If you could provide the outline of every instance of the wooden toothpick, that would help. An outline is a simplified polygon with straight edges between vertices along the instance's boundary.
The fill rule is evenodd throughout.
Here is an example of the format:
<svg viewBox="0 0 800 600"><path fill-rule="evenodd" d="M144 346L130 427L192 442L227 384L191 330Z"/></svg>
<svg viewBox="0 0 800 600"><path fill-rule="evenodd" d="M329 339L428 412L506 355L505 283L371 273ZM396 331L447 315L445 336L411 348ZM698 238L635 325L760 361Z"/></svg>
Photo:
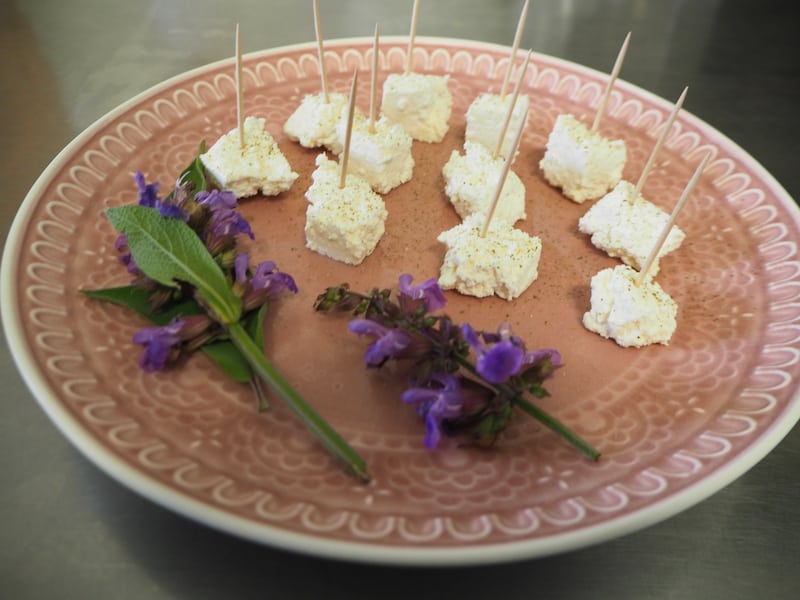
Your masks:
<svg viewBox="0 0 800 600"><path fill-rule="evenodd" d="M668 221L642 267L638 278L635 284L640 285L645 282L647 275L673 227L678 215L682 209L698 181L706 166L711 155L709 152L703 159L685 188Z"/></svg>
<svg viewBox="0 0 800 600"><path fill-rule="evenodd" d="M355 68L351 86L347 120L345 140L343 150L342 157L340 165L341 171L339 188L342 189L346 186L346 180L349 158L356 99L356 91L358 75L358 70Z"/></svg>
<svg viewBox="0 0 800 600"><path fill-rule="evenodd" d="M414 45L418 22L419 10L419 0L415 0L413 7L411 24L407 54L406 74L411 73L413 65L413 53Z"/></svg>
<svg viewBox="0 0 800 600"><path fill-rule="evenodd" d="M318 4L318 0L313 0L313 14L316 38L318 49L318 57L323 97L326 104L329 102L329 97L328 84L326 72L326 66L322 33Z"/></svg>
<svg viewBox="0 0 800 600"><path fill-rule="evenodd" d="M379 42L380 28L379 23L376 23L375 28L373 48L372 67L370 87L369 130L370 135L375 133L375 124L377 109L377 78L378 72Z"/></svg>
<svg viewBox="0 0 800 600"><path fill-rule="evenodd" d="M508 157L507 157L500 175L499 180L482 229L479 237L485 237L489 229L489 226L497 207L509 171L515 157L516 151L519 146L526 123L527 111L518 127L513 144Z"/></svg>
<svg viewBox="0 0 800 600"><path fill-rule="evenodd" d="M237 124L240 149L245 146L245 136L243 124L243 107L241 53L240 40L240 29L238 22L235 29L235 80L236 94Z"/></svg>
<svg viewBox="0 0 800 600"><path fill-rule="evenodd" d="M597 130L606 109L610 94L620 72L630 42L631 32L628 32L621 47L612 70L609 81L595 117L591 130L593 132Z"/></svg>
<svg viewBox="0 0 800 600"><path fill-rule="evenodd" d="M493 156L495 159L500 155L505 137L512 118L514 109L521 89L522 82L524 78L532 52L532 48L528 53L524 61L519 74L511 102L502 126L498 140Z"/></svg>
<svg viewBox="0 0 800 600"><path fill-rule="evenodd" d="M529 0L526 0L519 18L511 52L509 58L509 62L501 88L500 93L501 99L504 99L506 94L518 49L520 44L523 32L525 27L529 5Z"/></svg>
<svg viewBox="0 0 800 600"><path fill-rule="evenodd" d="M674 107L664 126L661 134L652 151L636 185L635 189L632 196L632 202L636 198L643 188L646 180L653 165L657 154L665 141L670 131L672 125L684 101L689 87L685 87Z"/></svg>

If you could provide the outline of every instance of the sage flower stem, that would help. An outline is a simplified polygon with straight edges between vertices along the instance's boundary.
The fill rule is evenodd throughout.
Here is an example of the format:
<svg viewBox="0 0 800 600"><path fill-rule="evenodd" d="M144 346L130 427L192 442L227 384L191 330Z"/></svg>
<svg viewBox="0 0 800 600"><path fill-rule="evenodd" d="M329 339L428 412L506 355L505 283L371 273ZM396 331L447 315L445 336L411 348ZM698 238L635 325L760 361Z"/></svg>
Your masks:
<svg viewBox="0 0 800 600"><path fill-rule="evenodd" d="M286 381L267 359L239 322L226 325L230 338L254 370L283 400L320 441L356 478L365 483L370 480L365 461L346 442Z"/></svg>
<svg viewBox="0 0 800 600"><path fill-rule="evenodd" d="M558 434L581 451L581 452L594 461L598 460L600 456L600 452L586 442L572 430L557 419L545 411L537 407L525 398L519 395L514 395L512 401L521 409Z"/></svg>
<svg viewBox="0 0 800 600"><path fill-rule="evenodd" d="M537 407L521 395L502 384L485 383L491 387L500 394L511 400L514 404L574 446L593 461L597 461L602 453L589 444L570 428L544 410ZM477 371L472 363L459 355L457 359L460 365L473 374L477 376Z"/></svg>

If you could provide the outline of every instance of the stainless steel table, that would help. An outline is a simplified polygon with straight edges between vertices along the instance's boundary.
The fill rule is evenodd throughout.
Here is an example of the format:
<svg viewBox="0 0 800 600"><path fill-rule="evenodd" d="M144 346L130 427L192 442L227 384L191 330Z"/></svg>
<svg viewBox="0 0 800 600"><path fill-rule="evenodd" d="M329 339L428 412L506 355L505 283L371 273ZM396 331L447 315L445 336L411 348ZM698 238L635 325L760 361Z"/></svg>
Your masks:
<svg viewBox="0 0 800 600"><path fill-rule="evenodd" d="M658 525L597 546L540 560L465 569L376 567L311 558L263 547L215 532L158 507L115 483L76 452L43 414L18 375L6 344L0 344L0 474L0 597L7 598L466 598L797 598L800 590L800 431L796 427L774 451L748 473L706 501ZM233 0L224 3L207 0L4 0L0 3L2 63L0 171L3 188L0 216L3 240L25 192L53 156L86 126L124 100L170 76L230 55L232 23L242 21L245 51L313 40L309 2ZM687 83L692 87L685 107L743 146L781 182L793 197L800 198L799 37L800 10L794 1L701 0L534 0L522 46L608 71L624 34L632 29L635 38L621 77L669 99ZM508 44L513 36L522 0L431 0L423 2L419 33ZM320 0L326 38L370 35L377 20L385 35L407 33L411 1Z"/></svg>

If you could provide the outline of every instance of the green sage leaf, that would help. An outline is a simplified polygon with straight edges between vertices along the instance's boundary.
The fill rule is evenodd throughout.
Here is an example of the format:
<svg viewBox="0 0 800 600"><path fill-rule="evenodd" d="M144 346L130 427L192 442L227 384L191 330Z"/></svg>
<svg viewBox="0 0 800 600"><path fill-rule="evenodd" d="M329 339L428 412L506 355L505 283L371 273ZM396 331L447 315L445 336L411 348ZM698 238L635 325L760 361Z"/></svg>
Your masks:
<svg viewBox="0 0 800 600"><path fill-rule="evenodd" d="M83 294L91 298L112 303L132 310L155 325L162 326L166 325L176 317L203 314L203 310L195 300L188 300L165 307L156 312L152 312L149 304L147 291L137 286L123 286L119 287L94 290L82 290ZM233 343L228 340L219 340L204 345L199 349L205 354L226 374L238 383L250 383L254 378L248 363Z"/></svg>
<svg viewBox="0 0 800 600"><path fill-rule="evenodd" d="M236 382L241 383L249 383L253 378L252 371L247 361L233 343L228 340L223 340L204 345L201 349L204 353L212 359L214 363Z"/></svg>
<svg viewBox="0 0 800 600"><path fill-rule="evenodd" d="M264 320L266 315L267 305L265 302L257 311L249 313L244 323L245 328L247 332L257 345L263 353L265 347L263 331L264 331Z"/></svg>
<svg viewBox="0 0 800 600"><path fill-rule="evenodd" d="M182 185L187 183L192 185L193 194L208 190L208 184L203 164L199 157L206 152L205 142L201 142L199 149L198 154L194 159L181 174L179 178L178 183Z"/></svg>
<svg viewBox="0 0 800 600"><path fill-rule="evenodd" d="M107 208L106 213L113 226L127 237L128 246L139 269L152 279L166 286L177 287L179 281L187 282L196 288L198 295L213 313L214 317L226 324L238 322L241 312L241 301L233 292L224 274L195 232L185 223L180 220L162 217L156 209L134 205Z"/></svg>
<svg viewBox="0 0 800 600"><path fill-rule="evenodd" d="M203 310L195 300L187 300L174 304L169 305L156 312L152 312L148 299L148 292L139 286L123 286L121 287L109 288L94 290L82 290L83 294L91 298L116 304L132 310L156 325L162 326L168 324L174 317L203 314Z"/></svg>

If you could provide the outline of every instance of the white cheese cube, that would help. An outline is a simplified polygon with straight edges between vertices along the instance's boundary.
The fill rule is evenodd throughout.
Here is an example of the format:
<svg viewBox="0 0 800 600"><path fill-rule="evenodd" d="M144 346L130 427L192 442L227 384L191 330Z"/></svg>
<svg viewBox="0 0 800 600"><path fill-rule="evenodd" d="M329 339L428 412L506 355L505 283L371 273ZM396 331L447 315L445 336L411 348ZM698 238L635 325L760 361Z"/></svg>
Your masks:
<svg viewBox="0 0 800 600"><path fill-rule="evenodd" d="M510 301L522 294L538 276L538 265L541 253L541 240L509 225L492 220L486 237L479 236L485 220L483 215L473 214L465 219L462 223L440 234L437 239L447 246L438 282L443 289L454 289L463 294L479 297L495 295Z"/></svg>
<svg viewBox="0 0 800 600"><path fill-rule="evenodd" d="M656 343L667 345L676 328L677 303L651 278L637 286L639 272L624 264L599 271L591 280L591 309L583 315L583 323L586 328L606 338L610 338L623 347L639 347Z"/></svg>
<svg viewBox="0 0 800 600"><path fill-rule="evenodd" d="M483 145L473 142L466 142L464 146L465 152L464 156L454 150L442 171L445 182L445 192L459 216L463 219L474 213L487 214L494 196L505 162L502 158L493 159L489 150ZM492 221L512 225L518 220L526 218L525 205L525 188L521 180L513 171L509 170Z"/></svg>
<svg viewBox="0 0 800 600"><path fill-rule="evenodd" d="M384 115L374 123L374 133L369 132L369 120L359 111L355 111L351 136L348 171L365 179L376 192L384 194L411 179L414 165L412 153L413 139L399 124L390 123ZM337 127L338 141L341 147L344 144L348 120L342 119Z"/></svg>
<svg viewBox="0 0 800 600"><path fill-rule="evenodd" d="M205 153L199 157L208 172L221 188L232 191L239 198L255 195L260 191L263 195L273 196L289 189L299 175L293 172L287 160L270 134L266 131L264 118L246 117L243 125L245 146L241 147L239 141L239 129L235 128L223 136Z"/></svg>
<svg viewBox="0 0 800 600"><path fill-rule="evenodd" d="M390 74L384 82L381 111L391 122L399 124L413 139L425 142L440 142L447 132L452 109L453 99L448 87L448 76L429 75L411 72L402 74Z"/></svg>
<svg viewBox="0 0 800 600"><path fill-rule="evenodd" d="M313 183L306 192L306 197L310 204L307 208L305 230L307 247L316 252L347 264L358 265L373 252L384 232L387 212L382 198L372 190L364 179L348 173L345 188L339 188L340 172L338 163L327 158L326 154L320 154L316 160L317 168L312 174Z"/></svg>
<svg viewBox="0 0 800 600"><path fill-rule="evenodd" d="M598 198L614 187L620 181L626 160L626 147L623 140L610 140L593 131L569 114L562 114L557 118L553 129L548 138L545 155L540 162L540 166L547 181L552 185L560 188L566 197L578 203Z"/></svg>
<svg viewBox="0 0 800 600"><path fill-rule="evenodd" d="M578 226L581 232L591 235L591 241L595 246L636 269L642 268L665 226L671 216L638 194L635 199L631 198L636 187L629 182L622 180L612 190L598 201L579 219ZM685 238L685 233L676 226L673 226L649 271L654 276L659 270L659 258L679 247Z"/></svg>
<svg viewBox="0 0 800 600"><path fill-rule="evenodd" d="M504 98L497 94L483 93L476 97L468 109L466 115L466 124L465 141L483 144L492 154L496 150L500 132L504 123L513 98L513 94L506 94ZM520 94L517 99L502 144L499 155L504 158L508 156L511 151L515 136L523 120L527 119L529 104L528 95Z"/></svg>
<svg viewBox="0 0 800 600"><path fill-rule="evenodd" d="M300 104L284 124L284 131L291 141L299 142L301 146L309 148L325 147L335 154L339 154L343 150L337 135L337 126L345 114L348 104L348 99L346 95L341 93L329 93L327 103L324 99L324 94L306 94Z"/></svg>

